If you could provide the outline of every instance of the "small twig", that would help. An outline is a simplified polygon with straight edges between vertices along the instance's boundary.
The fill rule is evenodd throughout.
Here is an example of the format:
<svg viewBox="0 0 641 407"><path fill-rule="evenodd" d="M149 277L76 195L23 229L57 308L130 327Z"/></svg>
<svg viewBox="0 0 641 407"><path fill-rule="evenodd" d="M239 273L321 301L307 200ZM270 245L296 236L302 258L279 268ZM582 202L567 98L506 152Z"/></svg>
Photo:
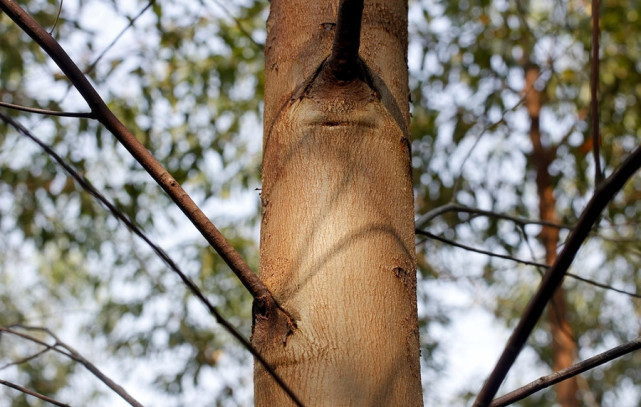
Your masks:
<svg viewBox="0 0 641 407"><path fill-rule="evenodd" d="M26 363L34 359L51 350L52 348L51 346L47 346L47 347L31 355L26 357L0 366L0 370L3 370L9 367L18 365Z"/></svg>
<svg viewBox="0 0 641 407"><path fill-rule="evenodd" d="M338 7L337 18L335 33L331 54L328 60L329 67L334 77L340 80L349 80L354 78L358 71L358 61L359 57L358 53L360 45L360 36L363 7L363 0L341 0Z"/></svg>
<svg viewBox="0 0 641 407"><path fill-rule="evenodd" d="M479 407L486 406L490 403L540 317L547 304L562 281L581 246L588 236L603 210L627 182L641 166L641 147L637 147L611 175L599 185L591 198L553 265L547 270L537 291L525 310L517 326L508 341L501 356L477 397L474 406Z"/></svg>
<svg viewBox="0 0 641 407"><path fill-rule="evenodd" d="M10 382L0 379L0 384L4 385L11 388L15 389L26 394L40 399L57 406L64 407L70 407L70 405L56 400L37 392L30 390L26 388Z"/></svg>
<svg viewBox="0 0 641 407"><path fill-rule="evenodd" d="M499 407L506 406L523 399L528 396L538 391L589 370L641 348L641 336L627 343L608 350L550 375L542 377L522 387L492 401L490 407Z"/></svg>
<svg viewBox="0 0 641 407"><path fill-rule="evenodd" d="M16 324L9 327L0 326L0 330L28 340L51 349L68 357L81 364L91 372L95 376L127 402L134 407L143 407L143 405L125 391L126 390L116 383L80 354L68 345L62 341L52 332L48 328L25 326L20 324ZM14 328L18 328L26 330L44 332L55 340L55 345L50 345L32 336L15 330ZM60 346L62 350L58 348Z"/></svg>
<svg viewBox="0 0 641 407"><path fill-rule="evenodd" d="M416 234L425 236L429 238L463 249L469 251L489 256L508 260L527 265L545 268L550 267L545 264L516 258L512 257L512 256L500 254L480 249L465 245L420 229L415 229Z"/></svg>
<svg viewBox="0 0 641 407"><path fill-rule="evenodd" d="M472 247L428 232L424 230L416 229L415 233L440 242L469 251L493 257L509 260L514 262L532 266L545 270L551 267L549 265L533 261L521 259L510 256L492 252L485 250ZM567 276L582 282L604 289L612 291L635 298L641 298L641 295L636 293L623 290L571 273L566 273Z"/></svg>
<svg viewBox="0 0 641 407"><path fill-rule="evenodd" d="M252 36L244 27L242 23L229 9L222 1L218 0L213 0L214 3L231 19L235 22L236 26L242 34L252 42L256 46L261 49L264 49L264 45L256 41ZM199 1L204 5L203 0Z"/></svg>
<svg viewBox="0 0 641 407"><path fill-rule="evenodd" d="M298 405L302 405L293 392L267 361L260 354L222 315L204 295L194 282L185 274L165 251L149 239L138 226L103 195L87 180L79 174L54 151L21 125L10 118L0 113L0 118L15 128L22 134L35 142L71 176L82 188L108 208L111 213L128 227L132 232L142 239L171 270L175 272L192 293L197 297L219 324L235 338L264 366L266 370L283 389Z"/></svg>
<svg viewBox="0 0 641 407"><path fill-rule="evenodd" d="M4 102L0 102L0 107L3 107L15 110L51 116L66 117L84 118L95 119L95 115L90 112L73 112L55 111L37 108L28 107L9 103Z"/></svg>
<svg viewBox="0 0 641 407"><path fill-rule="evenodd" d="M554 222L539 220L535 220L527 219L476 208L473 208L454 203L448 203L432 210L420 216L415 222L418 229L422 229L433 219L447 212L460 212L480 215L492 218L502 219L511 221L520 226L531 224L533 225L548 226L563 229L572 229L572 225L561 224Z"/></svg>
<svg viewBox="0 0 641 407"><path fill-rule="evenodd" d="M60 0L60 5L59 5L55 20L53 25L50 31L49 32L50 35L53 35L53 32L58 23L61 12L63 5L64 0Z"/></svg>
<svg viewBox="0 0 641 407"><path fill-rule="evenodd" d="M583 282L594 286L612 291L626 295L631 296L629 297L637 298L641 299L641 295L639 294L623 290L592 280L588 279L572 273L566 273L567 276Z"/></svg>
<svg viewBox="0 0 641 407"><path fill-rule="evenodd" d="M598 185L603 179L603 174L600 159L600 136L599 113L598 87L599 79L599 36L600 30L599 23L600 7L599 0L592 0L592 45L590 85L591 91L591 127L594 159L595 163L595 185Z"/></svg>
<svg viewBox="0 0 641 407"><path fill-rule="evenodd" d="M114 38L101 52L90 64L86 67L84 72L87 74L92 72L95 68L97 64L104 56L116 43L125 33L129 29L134 26L137 19L143 15L145 11L151 7L155 2L155 0L150 0L147 5L140 10L134 17L129 20L129 22Z"/></svg>

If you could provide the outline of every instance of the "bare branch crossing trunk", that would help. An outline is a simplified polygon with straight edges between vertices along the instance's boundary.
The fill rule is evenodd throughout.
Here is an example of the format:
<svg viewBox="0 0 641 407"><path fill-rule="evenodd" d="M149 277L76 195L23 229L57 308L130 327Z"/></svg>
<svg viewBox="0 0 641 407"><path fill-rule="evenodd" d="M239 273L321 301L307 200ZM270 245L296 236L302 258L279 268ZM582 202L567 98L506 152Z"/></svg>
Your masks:
<svg viewBox="0 0 641 407"><path fill-rule="evenodd" d="M337 23L338 1L272 0L266 47L266 70L260 276L288 315L256 309L252 342L307 406L422 406L416 297L416 264L414 248L413 194L411 180L407 70L407 1L366 0L363 11L359 58L344 58L350 69L330 61ZM293 403L257 363L255 367L255 406L285 406ZM342 21L355 27L359 21ZM354 46L350 42L342 51Z"/></svg>

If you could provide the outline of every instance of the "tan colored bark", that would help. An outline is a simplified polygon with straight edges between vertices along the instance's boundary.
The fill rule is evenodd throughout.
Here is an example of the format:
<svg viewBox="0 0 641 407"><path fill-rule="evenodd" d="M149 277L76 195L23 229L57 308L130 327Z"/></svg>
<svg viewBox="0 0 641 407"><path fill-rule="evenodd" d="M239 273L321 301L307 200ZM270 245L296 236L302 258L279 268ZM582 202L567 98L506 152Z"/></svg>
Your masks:
<svg viewBox="0 0 641 407"><path fill-rule="evenodd" d="M350 82L338 81L328 72L318 69L330 53L338 1L272 0L266 49L265 131L264 142L260 276L283 308L295 319L295 328L284 318L257 314L252 342L307 406L422 406L416 297L413 207L408 131L409 126L406 54L407 40L407 5L405 1L365 1L360 54L370 74ZM286 406L292 403L258 363L255 368L255 406Z"/></svg>
<svg viewBox="0 0 641 407"><path fill-rule="evenodd" d="M533 148L532 154L533 162L537 174L536 179L539 201L540 218L545 221L559 222L554 193L554 186L549 171L549 167L554 157L554 153L551 148L542 145L539 121L540 112L542 105L542 94L534 87L534 83L539 75L539 69L533 66L526 69L526 103L531 122L530 135ZM566 311L565 291L561 285L555 293L548 309L548 319L550 324L553 343L553 368L555 372L573 365L576 350L576 344L573 338L572 330L567 321ZM557 400L562 407L579 407L580 403L577 394L578 388L576 376L557 384L555 388ZM559 229L548 226L543 226L539 238L545 249L546 257L546 264L552 265L556 259L556 252L559 239Z"/></svg>

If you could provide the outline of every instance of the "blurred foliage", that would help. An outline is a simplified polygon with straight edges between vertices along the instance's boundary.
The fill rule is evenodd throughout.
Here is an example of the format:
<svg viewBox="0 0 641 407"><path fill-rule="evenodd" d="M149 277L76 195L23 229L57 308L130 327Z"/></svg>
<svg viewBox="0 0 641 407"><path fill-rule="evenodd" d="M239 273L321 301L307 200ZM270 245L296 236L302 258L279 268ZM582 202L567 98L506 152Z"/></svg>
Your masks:
<svg viewBox="0 0 641 407"><path fill-rule="evenodd" d="M461 1L414 2L410 14L410 68L412 85L414 173L418 215L451 202L523 218L538 219L538 200L527 110L523 104L526 66L534 64L541 69L535 87L543 93L541 127L544 146L555 153L549 171L553 179L560 223L574 225L595 187L589 114L589 84L591 37L591 3L587 1ZM638 35L641 6L637 1L602 1L601 20L600 86L601 158L609 175L641 141L640 111L641 95L641 42ZM419 262L428 290L446 277L457 288L467 287L470 304L483 304L509 327L513 327L539 282L540 269L466 253L438 242L428 241L417 246L425 262ZM615 287L638 293L640 264L638 220L641 179L637 174L611 204L579 256L570 272ZM638 336L639 300L566 278L569 316L581 359ZM522 259L544 261L544 249L537 239L540 226L521 226L509 220L451 211L419 226L462 243ZM583 375L579 382L583 405L636 405L641 390L625 378L640 375L638 354ZM551 339L544 320L528 343L540 361L539 366L522 366L523 375L504 388L524 383L548 372L552 357ZM517 405L528 406L555 405L552 389L536 394ZM460 393L464 400L473 396L481 384L475 383ZM631 318L620 318L624 309ZM568 236L564 229L561 240Z"/></svg>
<svg viewBox="0 0 641 407"><path fill-rule="evenodd" d="M21 323L47 326L95 363L107 369L145 403L152 405L251 405L251 358L219 328L172 273L30 142L0 122L0 324ZM522 103L525 65L537 64L542 72L535 86L545 94L541 122L545 145L556 152L551 168L561 222L573 225L594 188L588 111L589 97L590 5L588 1L423 1L410 1L410 69L414 176L417 216L451 202L526 218L539 218L527 113ZM256 242L263 87L264 83L262 46L268 1L196 0L179 2L103 0L66 1L53 33L94 83L109 105L215 221L255 269L257 261ZM49 117L2 109L48 143L164 247L232 323L249 336L251 299L235 278L131 157L95 121ZM503 325L512 327L539 282L539 272L531 267L468 253L441 243L418 239L420 275L419 296L426 405L461 405L472 398L482 382L461 383L453 400L440 394L442 384L456 378L444 377L448 344L441 332L472 306L482 305ZM603 162L609 174L640 141L641 7L635 0L604 1L602 12L600 108ZM571 271L597 281L634 292L639 284L641 180L637 175L609 208ZM0 14L0 101L55 110L86 111L87 107L47 56L4 15ZM639 333L639 301L569 279L565 281L570 319L582 359L634 337ZM538 225L520 226L506 219L448 212L420 226L444 237L516 257L541 260L544 248L537 242ZM113 396L81 368L49 352L26 363L2 369L2 375L36 391L80 405L110 405ZM583 375L581 388L586 405L621 405L639 393L640 360L638 354ZM509 384L522 384L549 370L550 338L544 321L529 343L539 363L521 368ZM44 27L53 28L59 4L52 0L27 0L20 2ZM0 339L0 365L29 356L38 350L5 334ZM12 390L0 388L0 398L9 398L14 406L41 405ZM554 405L554 393L545 390L518 405ZM467 303L455 305L446 297L453 289L466 293ZM109 49L109 44L130 22L133 26Z"/></svg>

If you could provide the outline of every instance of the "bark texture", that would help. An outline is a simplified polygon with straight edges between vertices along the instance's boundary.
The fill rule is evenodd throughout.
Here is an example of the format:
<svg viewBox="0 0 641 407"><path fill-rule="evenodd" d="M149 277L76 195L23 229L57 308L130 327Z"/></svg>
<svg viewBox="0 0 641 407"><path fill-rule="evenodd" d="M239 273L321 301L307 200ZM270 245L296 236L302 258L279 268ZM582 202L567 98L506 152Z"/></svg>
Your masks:
<svg viewBox="0 0 641 407"><path fill-rule="evenodd" d="M535 88L534 84L540 73L536 66L530 66L526 71L526 102L531 123L530 134L533 149L532 154L533 164L536 171L536 180L539 199L539 210L541 220L552 222L559 222L554 193L554 186L549 171L549 167L555 155L554 149L543 145L541 137L539 118L542 105L541 92ZM554 294L548 309L548 319L550 324L553 343L553 371L559 371L572 365L575 357L576 347L571 328L566 317L566 310L565 291L561 285ZM576 376L556 384L556 394L559 404L563 407L579 407L580 403L577 397L578 387ZM546 257L546 264L551 265L556 261L559 238L559 231L557 227L543 226L539 238L545 249Z"/></svg>
<svg viewBox="0 0 641 407"><path fill-rule="evenodd" d="M422 406L416 297L413 206L409 141L409 114L406 55L407 41L407 1L366 0L363 12L359 73L351 80L336 78L326 64L333 43L338 1L272 0L266 48L265 130L264 141L260 277L292 319L257 309L252 342L307 406ZM260 406L291 406L291 401L257 363L255 369L255 405Z"/></svg>

